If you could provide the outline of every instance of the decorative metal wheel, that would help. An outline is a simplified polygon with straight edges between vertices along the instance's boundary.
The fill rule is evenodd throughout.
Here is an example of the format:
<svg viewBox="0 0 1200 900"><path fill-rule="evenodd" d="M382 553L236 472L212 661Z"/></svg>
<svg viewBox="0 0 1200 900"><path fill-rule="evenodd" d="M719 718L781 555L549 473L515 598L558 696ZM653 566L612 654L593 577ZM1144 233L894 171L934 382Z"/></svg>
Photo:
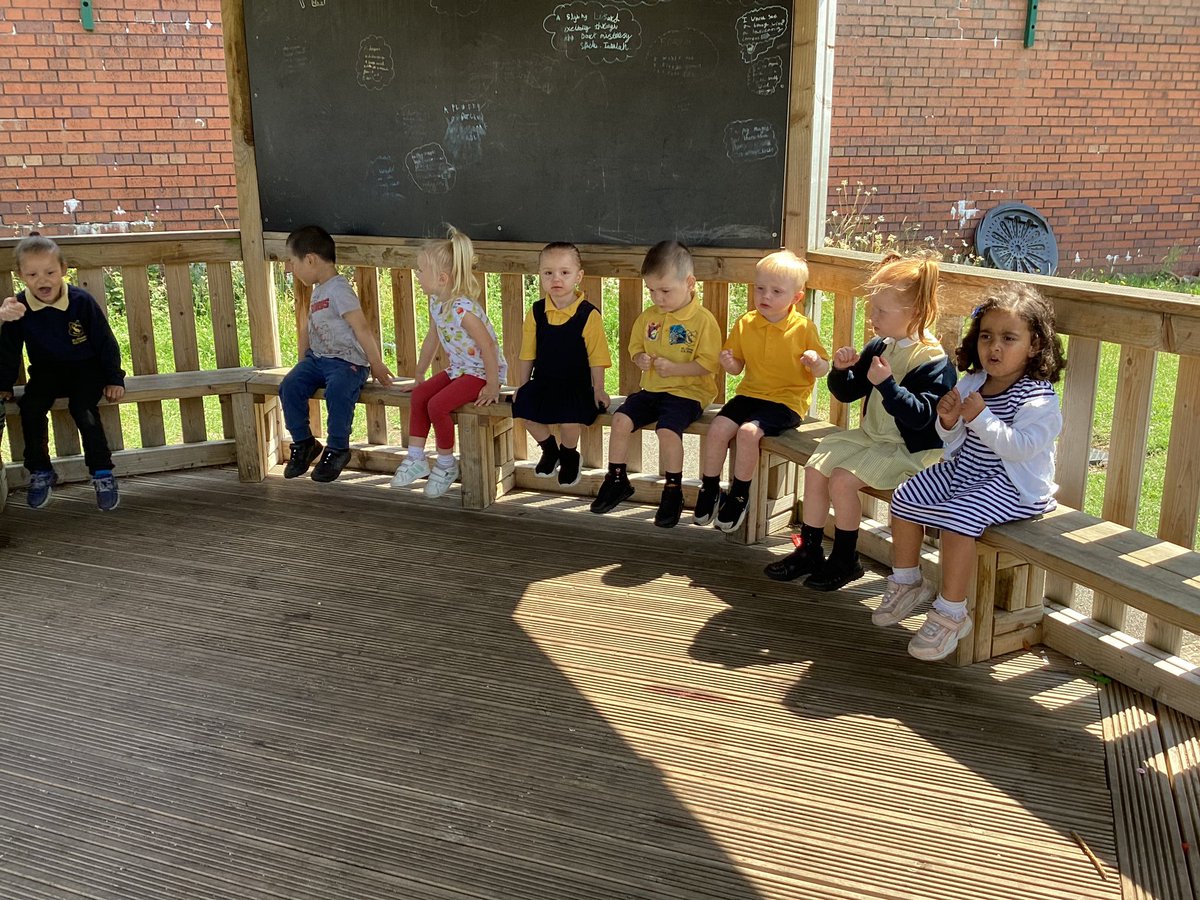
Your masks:
<svg viewBox="0 0 1200 900"><path fill-rule="evenodd" d="M1018 203L998 205L989 210L976 230L975 239L976 253L996 268L1019 273L1055 274L1058 263L1058 248L1053 232L1045 218L1031 207Z"/></svg>

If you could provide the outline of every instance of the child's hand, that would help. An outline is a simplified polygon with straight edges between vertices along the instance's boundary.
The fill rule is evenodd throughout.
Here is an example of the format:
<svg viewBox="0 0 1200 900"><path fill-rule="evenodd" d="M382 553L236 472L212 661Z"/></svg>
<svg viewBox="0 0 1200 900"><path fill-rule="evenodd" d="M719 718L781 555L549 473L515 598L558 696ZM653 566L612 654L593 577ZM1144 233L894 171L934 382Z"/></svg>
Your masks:
<svg viewBox="0 0 1200 900"><path fill-rule="evenodd" d="M9 322L18 320L25 314L25 306L13 296L10 296L5 298L2 304L0 304L0 322Z"/></svg>
<svg viewBox="0 0 1200 900"><path fill-rule="evenodd" d="M594 390L594 399L598 406L607 409L611 403L611 398L603 388L597 387Z"/></svg>
<svg viewBox="0 0 1200 900"><path fill-rule="evenodd" d="M739 363L731 350L725 349L720 352L719 357L720 364L725 371L730 374L739 374Z"/></svg>
<svg viewBox="0 0 1200 900"><path fill-rule="evenodd" d="M0 401L5 401L12 400L14 396L13 392L5 391L0 391Z"/></svg>
<svg viewBox="0 0 1200 900"><path fill-rule="evenodd" d="M874 385L878 386L893 376L892 370L889 363L881 356L876 356L872 360L867 373L868 380Z"/></svg>
<svg viewBox="0 0 1200 900"><path fill-rule="evenodd" d="M481 391L475 402L475 406L486 406L496 404L499 399L500 387L498 383L488 382Z"/></svg>
<svg viewBox="0 0 1200 900"><path fill-rule="evenodd" d="M633 359L634 364L642 371L649 371L655 359L648 354L643 352L634 356Z"/></svg>
<svg viewBox="0 0 1200 900"><path fill-rule="evenodd" d="M418 373L414 378L413 383L401 385L398 388L401 393L411 393L415 388L426 380L424 374Z"/></svg>
<svg viewBox="0 0 1200 900"><path fill-rule="evenodd" d="M663 377L670 377L675 367L675 363L663 357L657 357L653 359L652 364L656 372Z"/></svg>
<svg viewBox="0 0 1200 900"><path fill-rule="evenodd" d="M957 389L952 389L938 401L937 410L940 422L944 429L951 430L957 425L962 415L963 403Z"/></svg>
<svg viewBox="0 0 1200 900"><path fill-rule="evenodd" d="M393 373L389 370L385 364L381 364L377 367L372 366L372 376L381 384L388 387L392 386L394 377Z"/></svg>
<svg viewBox="0 0 1200 900"><path fill-rule="evenodd" d="M800 363L811 372L819 372L823 367L824 362L816 351L811 349L805 351L800 357Z"/></svg>
<svg viewBox="0 0 1200 900"><path fill-rule="evenodd" d="M978 392L971 392L962 402L961 414L964 421L971 422L984 410L986 405Z"/></svg>
<svg viewBox="0 0 1200 900"><path fill-rule="evenodd" d="M833 368L843 370L851 367L859 360L860 355L856 349L852 347L842 347L835 352L833 358Z"/></svg>
<svg viewBox="0 0 1200 900"><path fill-rule="evenodd" d="M105 399L110 402L115 402L119 400L124 396L125 392L124 386L118 385L106 385L103 390L103 394Z"/></svg>

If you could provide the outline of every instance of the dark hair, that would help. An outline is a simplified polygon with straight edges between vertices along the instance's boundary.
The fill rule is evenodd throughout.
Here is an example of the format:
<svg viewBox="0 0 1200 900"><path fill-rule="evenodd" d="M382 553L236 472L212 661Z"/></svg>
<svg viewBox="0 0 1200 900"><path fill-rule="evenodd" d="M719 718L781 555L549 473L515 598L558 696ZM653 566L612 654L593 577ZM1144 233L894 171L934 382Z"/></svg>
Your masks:
<svg viewBox="0 0 1200 900"><path fill-rule="evenodd" d="M47 253L54 253L61 267L66 268L65 259L61 249L54 241L37 233L33 232L27 237L18 242L14 249L14 256L18 270L25 255L31 255Z"/></svg>
<svg viewBox="0 0 1200 900"><path fill-rule="evenodd" d="M689 247L677 241L662 241L655 245L647 252L640 270L642 276L653 275L673 275L682 279L694 274L693 260Z"/></svg>
<svg viewBox="0 0 1200 900"><path fill-rule="evenodd" d="M308 225L295 230L288 235L285 245L293 255L302 258L312 253L328 263L336 263L336 249L334 240L323 228L313 225Z"/></svg>
<svg viewBox="0 0 1200 900"><path fill-rule="evenodd" d="M1056 333L1054 312L1051 305L1035 287L1021 282L1006 282L991 288L973 312L967 332L956 352L956 362L960 370L970 372L982 371L982 366L978 353L978 340L983 318L987 312L997 309L1013 313L1025 321L1029 328L1035 353L1027 362L1025 374L1031 378L1057 383L1066 364L1061 338Z"/></svg>
<svg viewBox="0 0 1200 900"><path fill-rule="evenodd" d="M572 252L575 256L577 264L582 270L582 262L579 250L575 244L568 242L552 242L545 245L539 253L539 266L541 257L548 252L562 251L567 252Z"/></svg>

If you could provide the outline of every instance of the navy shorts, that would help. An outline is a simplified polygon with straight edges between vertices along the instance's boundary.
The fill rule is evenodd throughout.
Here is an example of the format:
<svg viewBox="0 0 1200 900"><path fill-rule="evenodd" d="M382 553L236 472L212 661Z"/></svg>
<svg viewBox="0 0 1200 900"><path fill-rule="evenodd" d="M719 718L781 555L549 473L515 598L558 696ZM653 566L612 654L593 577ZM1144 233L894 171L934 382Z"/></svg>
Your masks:
<svg viewBox="0 0 1200 900"><path fill-rule="evenodd" d="M699 402L665 392L654 392L642 390L630 395L616 412L623 414L632 420L635 431L657 420L656 429L665 429L680 435L692 424L700 418L704 410Z"/></svg>
<svg viewBox="0 0 1200 900"><path fill-rule="evenodd" d="M777 436L800 425L802 418L793 410L784 404L757 398L736 395L723 406L718 415L731 420L739 425L749 422L754 422L761 428L765 436Z"/></svg>

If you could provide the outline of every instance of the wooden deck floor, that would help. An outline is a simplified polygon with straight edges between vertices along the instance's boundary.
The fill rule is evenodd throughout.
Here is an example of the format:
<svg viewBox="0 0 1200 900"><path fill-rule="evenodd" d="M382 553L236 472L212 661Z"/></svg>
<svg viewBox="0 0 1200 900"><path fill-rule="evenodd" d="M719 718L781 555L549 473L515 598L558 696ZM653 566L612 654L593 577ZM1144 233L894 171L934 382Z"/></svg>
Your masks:
<svg viewBox="0 0 1200 900"><path fill-rule="evenodd" d="M119 513L99 515L85 486L64 487L48 510L33 514L15 496L0 523L0 898L182 898L689 898L1102 898L1122 896L1096 683L1063 657L1030 654L960 670L914 662L904 652L907 632L873 628L868 613L882 586L869 578L856 594L821 598L759 576L769 550L735 546L711 529L654 530L644 509L598 521L574 501L525 494L478 514L387 488L383 477L349 474L333 486L271 477L262 485L240 485L233 470L221 469L125 480ZM1081 835L1109 875L1105 881L1071 836Z"/></svg>

